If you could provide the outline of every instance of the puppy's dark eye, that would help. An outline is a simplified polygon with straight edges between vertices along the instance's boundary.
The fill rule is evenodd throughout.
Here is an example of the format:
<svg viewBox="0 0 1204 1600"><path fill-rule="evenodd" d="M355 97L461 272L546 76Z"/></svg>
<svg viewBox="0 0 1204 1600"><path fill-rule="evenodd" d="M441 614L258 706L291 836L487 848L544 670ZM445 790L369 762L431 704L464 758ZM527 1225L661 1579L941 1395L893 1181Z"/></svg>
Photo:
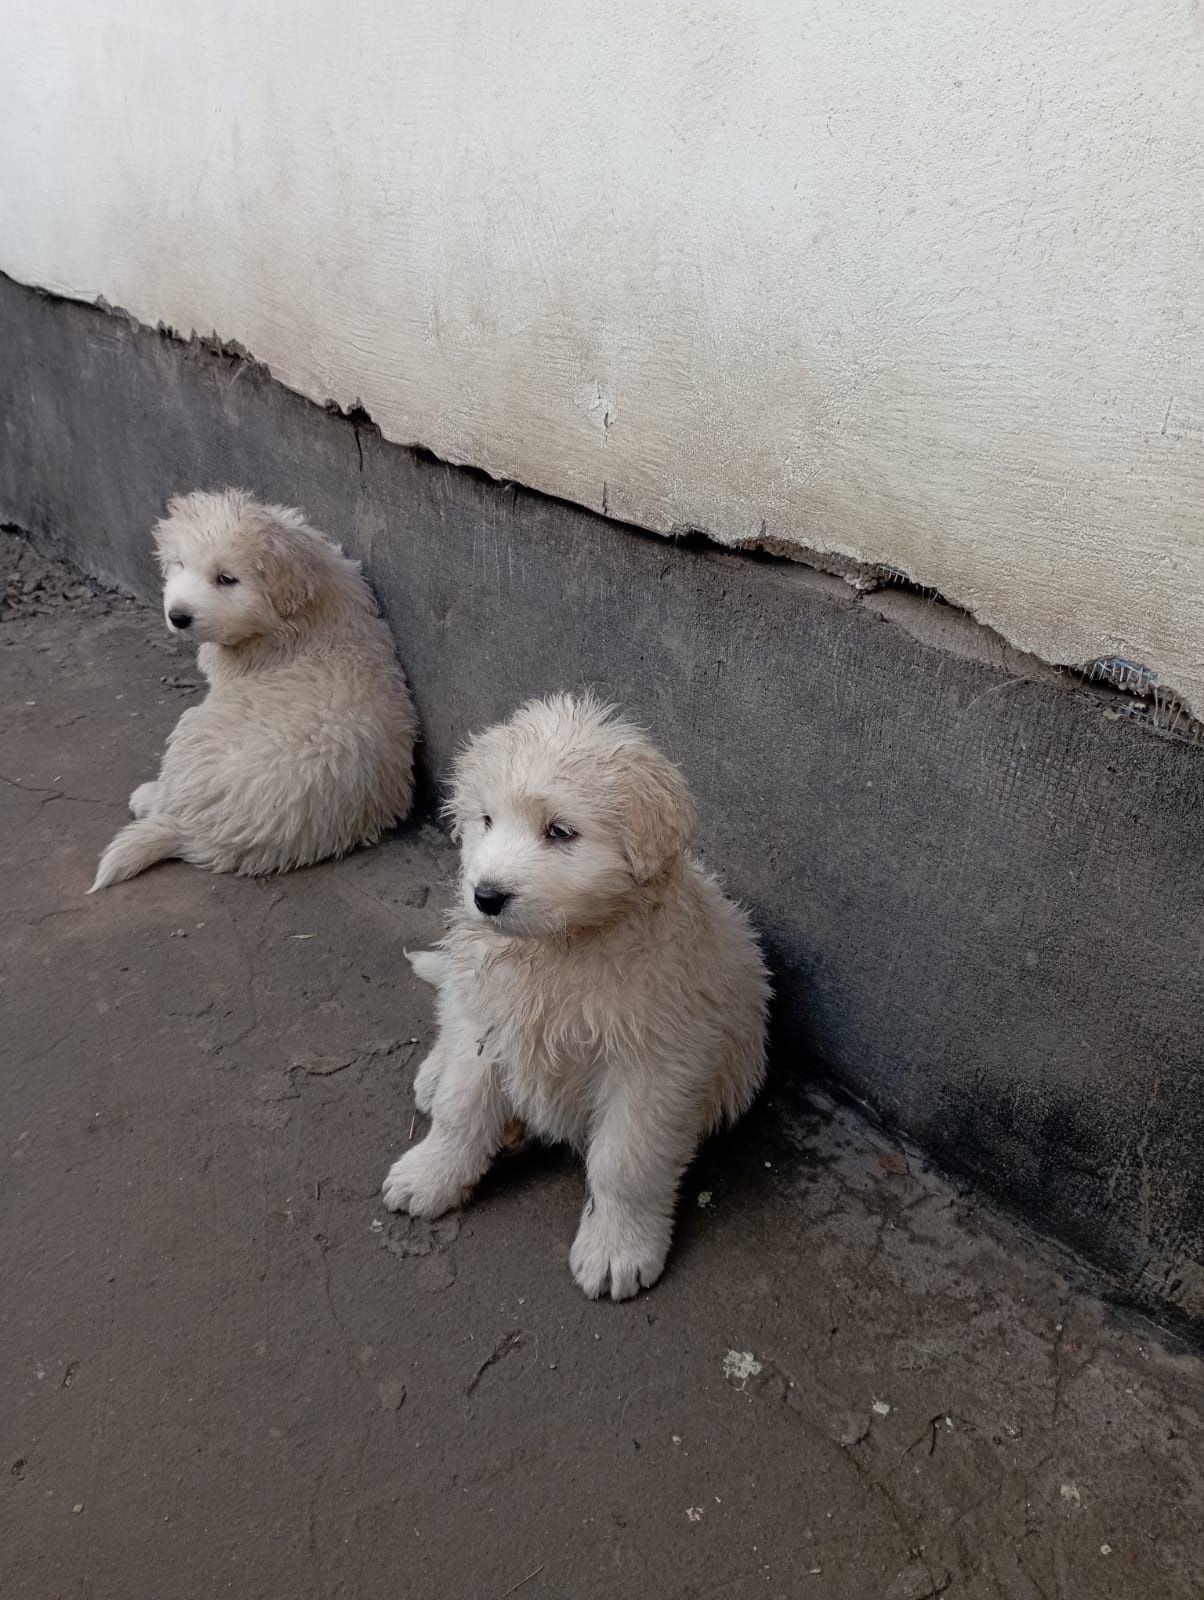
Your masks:
<svg viewBox="0 0 1204 1600"><path fill-rule="evenodd" d="M548 824L545 830L545 837L551 842L568 842L574 840L577 836L576 832L569 825L554 821Z"/></svg>
<svg viewBox="0 0 1204 1600"><path fill-rule="evenodd" d="M215 580L218 586L233 586L238 584L239 580L235 577L226 573L218 573Z"/></svg>
<svg viewBox="0 0 1204 1600"><path fill-rule="evenodd" d="M482 822L485 829L488 830L492 827L492 818L488 815L484 815L482 818Z"/></svg>

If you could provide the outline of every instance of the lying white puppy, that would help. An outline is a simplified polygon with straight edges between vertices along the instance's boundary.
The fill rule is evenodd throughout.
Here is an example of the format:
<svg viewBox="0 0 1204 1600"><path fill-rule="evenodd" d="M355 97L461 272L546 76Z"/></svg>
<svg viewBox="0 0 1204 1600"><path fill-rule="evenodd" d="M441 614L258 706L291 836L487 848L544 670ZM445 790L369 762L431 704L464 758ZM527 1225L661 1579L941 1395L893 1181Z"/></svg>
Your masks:
<svg viewBox="0 0 1204 1600"><path fill-rule="evenodd" d="M174 499L154 536L165 579L164 608L169 628L199 641L198 663L210 686L204 703L185 710L169 738L158 779L134 790L129 805L136 820L119 832L102 856L91 892L131 877L163 858L177 857L214 871L258 875L300 867L372 842L410 809L417 717L388 632L358 566L290 509L258 504L239 490Z"/></svg>
<svg viewBox="0 0 1204 1600"><path fill-rule="evenodd" d="M525 706L511 720L476 737L455 765L450 813L462 852L462 898L438 950L411 957L417 973L438 988L439 1036L416 1078L416 1103L433 1118L428 1137L393 1164L382 1190L386 1207L430 1218L464 1202L503 1144L514 1144L516 1118L544 1139L570 1141L586 1154L590 1194L569 1259L573 1276L587 1295L623 1299L658 1280L669 1249L678 1184L702 1137L746 1110L763 1080L769 984L747 917L686 854L695 824L694 808L682 776L635 728L593 700L559 696Z"/></svg>

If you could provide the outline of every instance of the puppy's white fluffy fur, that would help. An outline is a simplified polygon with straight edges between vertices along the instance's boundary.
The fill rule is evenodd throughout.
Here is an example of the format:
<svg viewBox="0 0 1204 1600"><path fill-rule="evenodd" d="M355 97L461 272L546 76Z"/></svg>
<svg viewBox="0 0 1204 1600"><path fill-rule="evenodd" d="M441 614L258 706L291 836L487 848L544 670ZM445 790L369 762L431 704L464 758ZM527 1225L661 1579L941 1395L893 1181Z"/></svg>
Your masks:
<svg viewBox="0 0 1204 1600"><path fill-rule="evenodd" d="M416 716L391 640L359 567L291 509L259 504L239 490L175 498L153 534L164 579L164 611L170 627L199 641L198 663L210 687L204 702L185 711L169 737L158 779L135 789L129 804L135 820L119 833L102 856L91 892L135 875L162 858L177 857L213 871L261 875L300 867L372 842L410 809Z"/></svg>
<svg viewBox="0 0 1204 1600"><path fill-rule="evenodd" d="M472 741L456 765L449 811L462 848L460 901L438 950L410 956L417 974L438 989L439 1037L416 1077L416 1100L432 1117L430 1133L391 1168L382 1191L387 1207L431 1218L463 1202L512 1133L516 1118L542 1139L570 1141L586 1154L589 1196L570 1255L571 1273L587 1295L624 1299L659 1278L669 1249L678 1182L704 1135L745 1111L763 1081L769 984L747 917L687 855L696 815L682 775L634 727L594 700L561 696L533 703Z"/></svg>

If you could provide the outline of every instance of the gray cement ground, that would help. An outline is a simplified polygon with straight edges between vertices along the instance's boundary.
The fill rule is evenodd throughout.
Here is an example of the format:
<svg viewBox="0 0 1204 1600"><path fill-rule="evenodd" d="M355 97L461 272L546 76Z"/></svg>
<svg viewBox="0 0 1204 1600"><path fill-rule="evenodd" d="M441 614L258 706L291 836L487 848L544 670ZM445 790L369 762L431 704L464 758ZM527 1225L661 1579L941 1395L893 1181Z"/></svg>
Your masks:
<svg viewBox="0 0 1204 1600"><path fill-rule="evenodd" d="M174 863L93 900L82 895L134 783L152 775L165 733L195 692L196 672L147 609L106 596L8 542L9 600L1 619L3 852L0 1296L0 1591L7 1600L283 1600L765 1596L835 1600L1188 1599L1204 1592L1204 1366L1091 1298L1062 1259L983 1210L843 1111L771 1093L739 1133L707 1150L685 1184L677 1249L661 1286L627 1306L587 1304L565 1266L583 1186L569 1159L544 1152L501 1171L467 1213L429 1228L382 1212L377 1185L411 1128L411 1070L431 1036L431 1005L401 957L434 935L453 856L431 827L412 824L380 849L275 883L219 880Z"/></svg>

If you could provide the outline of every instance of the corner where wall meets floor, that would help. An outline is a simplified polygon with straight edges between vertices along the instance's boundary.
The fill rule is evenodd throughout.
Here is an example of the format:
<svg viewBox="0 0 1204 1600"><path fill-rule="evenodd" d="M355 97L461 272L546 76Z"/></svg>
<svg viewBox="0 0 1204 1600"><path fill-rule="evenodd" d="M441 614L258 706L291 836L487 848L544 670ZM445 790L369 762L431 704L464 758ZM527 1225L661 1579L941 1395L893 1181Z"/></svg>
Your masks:
<svg viewBox="0 0 1204 1600"><path fill-rule="evenodd" d="M148 597L157 587L147 532L171 493L236 483L265 498L294 504L363 561L395 634L422 715L428 799L459 740L535 692L589 686L629 707L684 766L700 801L704 857L754 913L776 971L775 1062L780 1083L819 1080L914 1139L938 1164L1087 1258L1121 1297L1173 1327L1204 1327L1204 1098L1200 1094L1204 1001L1203 749L1155 731L1134 698L974 647L966 620L907 596L859 598L844 582L793 563L718 551L698 540L668 541L384 442L364 418L334 416L289 392L242 355L166 337L99 309L58 301L0 279L1 520L102 579Z"/></svg>

